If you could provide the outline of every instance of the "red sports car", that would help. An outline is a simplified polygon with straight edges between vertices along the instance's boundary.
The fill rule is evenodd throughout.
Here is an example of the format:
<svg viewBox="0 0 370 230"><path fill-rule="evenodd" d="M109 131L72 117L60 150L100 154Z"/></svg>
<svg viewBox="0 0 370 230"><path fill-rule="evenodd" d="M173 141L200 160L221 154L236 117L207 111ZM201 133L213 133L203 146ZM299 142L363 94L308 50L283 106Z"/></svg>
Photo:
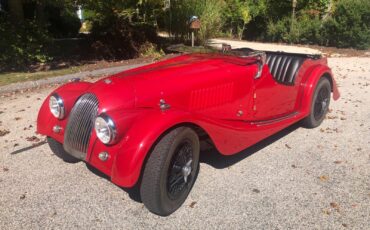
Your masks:
<svg viewBox="0 0 370 230"><path fill-rule="evenodd" d="M181 55L167 60L119 73L93 83L76 81L63 85L48 96L40 109L37 122L38 133L46 135L51 149L57 156L68 162L83 161L104 173L118 186L127 187L139 186L142 201L151 212L164 216L172 213L180 207L187 197L197 177L199 165L200 141L210 141L222 155L233 155L300 120L305 127L312 128L319 126L327 113L332 92L335 100L339 98L339 93L331 71L327 64L327 60L319 55L301 54L293 54L278 52L255 52L247 49L229 50L222 52L201 52Z"/></svg>

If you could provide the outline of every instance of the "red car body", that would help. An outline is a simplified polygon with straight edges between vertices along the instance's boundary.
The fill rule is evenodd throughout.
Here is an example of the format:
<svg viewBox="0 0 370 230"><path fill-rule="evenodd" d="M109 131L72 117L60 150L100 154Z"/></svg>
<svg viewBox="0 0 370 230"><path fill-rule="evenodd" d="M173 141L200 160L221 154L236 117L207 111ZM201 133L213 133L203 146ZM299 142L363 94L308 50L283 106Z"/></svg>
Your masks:
<svg viewBox="0 0 370 230"><path fill-rule="evenodd" d="M339 93L326 59L319 57L305 57L294 78L294 82L289 85L280 83L274 78L268 65L262 65L261 77L255 78L260 67L255 57L241 57L216 54L187 54L170 59L119 73L93 83L81 82L72 82L62 86L53 92L61 96L65 102L66 115L64 119L57 119L50 112L47 97L40 110L37 122L38 133L51 137L60 143L64 143L65 131L69 118L69 114L79 97L86 93L94 94L99 101L98 114L106 113L114 120L117 127L117 140L114 144L106 145L100 142L93 130L90 137L85 161L110 177L113 183L123 187L131 187L135 185L141 173L144 162L153 145L167 130L180 125L190 125L206 133L220 153L224 155L233 155L275 133L306 117L309 113L315 87L320 78L324 76L330 80L334 99L339 99ZM106 151L110 154L106 161L99 160L98 154ZM60 132L53 132L53 126L61 127ZM161 108L161 103L167 105L166 109Z"/></svg>

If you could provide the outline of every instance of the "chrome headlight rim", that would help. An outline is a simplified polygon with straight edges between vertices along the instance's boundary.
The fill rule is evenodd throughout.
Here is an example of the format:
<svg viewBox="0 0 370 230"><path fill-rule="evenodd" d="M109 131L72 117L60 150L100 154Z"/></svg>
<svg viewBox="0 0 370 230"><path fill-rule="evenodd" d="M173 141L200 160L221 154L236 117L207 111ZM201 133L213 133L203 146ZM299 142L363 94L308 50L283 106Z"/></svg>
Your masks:
<svg viewBox="0 0 370 230"><path fill-rule="evenodd" d="M56 93L54 93L50 96L49 101L49 109L53 116L58 119L63 119L65 116L65 108L63 99ZM56 102L58 107L57 108L57 113L53 112L53 108L51 106L51 100L54 99L55 99L55 103Z"/></svg>
<svg viewBox="0 0 370 230"><path fill-rule="evenodd" d="M104 113L102 113L95 119L94 126L95 131L98 138L103 144L107 145L114 144L116 139L117 133L117 129L115 124L112 118L106 114ZM105 140L99 135L99 131L97 128L97 121L99 121L100 119L104 122L108 129L107 128L109 135L108 133L109 140Z"/></svg>

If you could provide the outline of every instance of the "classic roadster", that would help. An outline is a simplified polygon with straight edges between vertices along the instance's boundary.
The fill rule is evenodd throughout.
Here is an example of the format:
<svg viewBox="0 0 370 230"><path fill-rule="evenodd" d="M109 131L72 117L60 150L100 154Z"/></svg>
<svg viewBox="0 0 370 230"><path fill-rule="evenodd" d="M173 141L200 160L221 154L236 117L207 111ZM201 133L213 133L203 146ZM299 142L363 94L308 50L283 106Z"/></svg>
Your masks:
<svg viewBox="0 0 370 230"><path fill-rule="evenodd" d="M335 100L339 99L339 93L331 71L327 64L327 60L319 55L286 53L282 52L257 52L246 49L218 52L197 52L180 55L173 58L113 75L93 83L74 81L59 87L47 97L40 110L37 122L38 133L46 135L51 150L66 162L84 161L105 174L117 185L123 187L138 186L143 203L153 213L164 216L169 215L179 208L186 199L197 177L199 166L200 145L201 141L209 141L222 155L232 155L297 122L301 122L304 127L313 128L321 124L327 112L332 92Z"/></svg>

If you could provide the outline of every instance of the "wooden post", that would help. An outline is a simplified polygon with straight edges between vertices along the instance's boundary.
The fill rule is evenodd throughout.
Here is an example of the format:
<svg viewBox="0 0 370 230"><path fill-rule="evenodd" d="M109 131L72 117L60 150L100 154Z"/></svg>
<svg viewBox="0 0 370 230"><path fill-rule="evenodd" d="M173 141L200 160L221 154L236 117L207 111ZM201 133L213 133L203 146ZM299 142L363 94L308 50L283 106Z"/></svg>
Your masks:
<svg viewBox="0 0 370 230"><path fill-rule="evenodd" d="M194 31L192 31L191 34L192 43L192 47L194 47L194 38L195 40L194 35Z"/></svg>
<svg viewBox="0 0 370 230"><path fill-rule="evenodd" d="M195 41L195 34L194 34L196 30L199 30L201 25L200 22L200 21L197 16L192 16L189 21L188 24L189 22L189 27L191 31L191 39L192 47L194 47Z"/></svg>

